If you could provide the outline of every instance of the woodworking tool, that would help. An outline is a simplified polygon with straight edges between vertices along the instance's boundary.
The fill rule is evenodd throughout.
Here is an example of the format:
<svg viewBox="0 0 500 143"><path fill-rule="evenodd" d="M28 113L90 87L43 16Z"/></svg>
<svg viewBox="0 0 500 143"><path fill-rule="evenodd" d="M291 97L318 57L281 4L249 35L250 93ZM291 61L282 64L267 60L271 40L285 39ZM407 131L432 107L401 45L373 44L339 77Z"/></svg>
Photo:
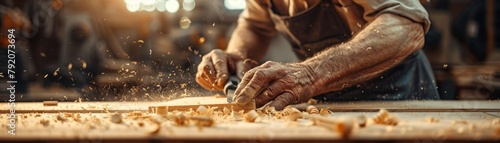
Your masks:
<svg viewBox="0 0 500 143"><path fill-rule="evenodd" d="M223 91L227 98L227 102L230 103L234 102L233 101L233 99L235 92L235 91L237 87L240 82L240 80L236 75L232 75L230 76L229 76L227 81L224 87Z"/></svg>

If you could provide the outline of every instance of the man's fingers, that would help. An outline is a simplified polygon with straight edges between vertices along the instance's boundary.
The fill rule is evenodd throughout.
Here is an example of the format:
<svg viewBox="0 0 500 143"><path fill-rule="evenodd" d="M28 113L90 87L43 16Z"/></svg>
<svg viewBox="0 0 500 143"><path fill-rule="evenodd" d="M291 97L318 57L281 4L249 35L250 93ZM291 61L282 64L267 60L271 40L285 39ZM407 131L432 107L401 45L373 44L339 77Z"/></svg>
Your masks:
<svg viewBox="0 0 500 143"><path fill-rule="evenodd" d="M280 78L281 74L278 73L276 69L270 68L263 69L259 68L257 69L253 69L250 71L256 71L252 73L254 74L253 75L250 79L249 76L251 75L245 74L245 75L241 84L238 88L242 88L237 94L236 103L245 104L252 99L254 99L257 94L259 93L273 81Z"/></svg>
<svg viewBox="0 0 500 143"><path fill-rule="evenodd" d="M200 73L197 73L196 78L196 82L204 88L210 90L217 90L213 85L213 84L208 81L206 76L202 72L198 72Z"/></svg>
<svg viewBox="0 0 500 143"><path fill-rule="evenodd" d="M236 72L238 77L243 78L244 74L248 71L257 66L258 66L259 63L257 61L249 59L245 59L244 61L237 63L237 70Z"/></svg>
<svg viewBox="0 0 500 143"><path fill-rule="evenodd" d="M212 57L211 55L211 60L214 66L216 78L214 84L218 87L223 87L226 82L228 78L228 70L227 59L224 53L220 50L214 50Z"/></svg>
<svg viewBox="0 0 500 143"><path fill-rule="evenodd" d="M241 93L243 89L247 84L248 84L253 77L255 69L251 70L246 73L245 74L242 78L242 79L237 88L235 92L235 96L233 97L233 101L238 101L236 100L242 97L239 97L243 95Z"/></svg>
<svg viewBox="0 0 500 143"><path fill-rule="evenodd" d="M204 74L205 74L207 78L205 79L207 80L211 83L213 84L215 81L216 76L215 75L214 65L213 65L210 54L209 55L205 55L202 60L198 67L198 72L200 72L200 71Z"/></svg>
<svg viewBox="0 0 500 143"><path fill-rule="evenodd" d="M255 101L256 101L256 105L259 107L265 104L270 101L275 99L277 96L281 94L289 87L287 83L286 83L282 80L276 80L269 86L264 90L256 96Z"/></svg>
<svg viewBox="0 0 500 143"><path fill-rule="evenodd" d="M290 104L296 103L296 99L295 98L291 92L284 92L284 93L275 98L275 100L270 103L269 106L273 107L277 110L281 110L285 107Z"/></svg>

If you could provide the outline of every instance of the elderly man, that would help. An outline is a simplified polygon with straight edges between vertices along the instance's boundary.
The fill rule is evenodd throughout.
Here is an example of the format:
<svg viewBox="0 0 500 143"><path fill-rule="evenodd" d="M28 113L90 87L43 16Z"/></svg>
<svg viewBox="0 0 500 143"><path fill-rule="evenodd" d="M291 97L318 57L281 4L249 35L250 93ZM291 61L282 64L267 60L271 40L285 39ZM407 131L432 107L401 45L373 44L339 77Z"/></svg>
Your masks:
<svg viewBox="0 0 500 143"><path fill-rule="evenodd" d="M439 99L434 79L428 62L421 49L424 43L424 35L430 24L427 13L418 0L247 0L246 8L240 16L237 27L232 36L226 51L214 50L203 57L202 61L198 67L197 82L206 89L217 90L222 89L229 75L236 74L243 78L236 91L234 101L239 104L245 104L254 99L258 107L271 101L269 105L279 110L290 104L304 102L311 98L332 101L385 100L424 100ZM258 60L262 58L269 45L271 38L276 32L285 36L290 42L294 51L301 61L296 63L279 63L270 61L256 67Z"/></svg>

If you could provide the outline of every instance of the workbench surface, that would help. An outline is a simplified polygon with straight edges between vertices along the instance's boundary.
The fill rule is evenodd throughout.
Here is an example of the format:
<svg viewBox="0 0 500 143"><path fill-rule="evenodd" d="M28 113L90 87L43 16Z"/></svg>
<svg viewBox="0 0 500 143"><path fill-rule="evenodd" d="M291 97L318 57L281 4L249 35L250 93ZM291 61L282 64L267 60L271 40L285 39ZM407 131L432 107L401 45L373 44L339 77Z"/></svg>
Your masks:
<svg viewBox="0 0 500 143"><path fill-rule="evenodd" d="M181 126L177 125L172 121L167 119L169 114L174 114L179 112L170 112L165 115L159 115L148 112L148 106L159 106L165 104L160 102L93 102L71 103L60 103L56 106L45 106L40 102L25 103L21 102L16 103L16 118L17 118L15 135L7 134L10 129L8 125L10 115L7 104L0 104L0 142L9 141L29 141L92 142L123 141L144 142L178 141L185 140L197 142L201 140L222 141L254 141L258 142L273 141L304 141L308 140L323 141L333 140L340 141L400 141L425 142L448 141L488 141L492 142L500 141L500 101L399 101L389 102L361 102L326 104L319 104L314 106L329 108L331 111L328 118L345 118L363 116L370 118L376 116L378 109L385 108L389 110L390 114L398 117L400 122L395 126L376 124L368 120L366 127L355 127L347 138L343 138L340 132L336 130L314 125L312 121L307 119L300 119L296 121L266 115L262 115L254 122L248 122L234 116L224 116L220 114L213 117L215 122L211 127L205 127L193 125ZM121 123L112 122L112 114L122 113L123 119ZM295 105L300 109L307 105Z"/></svg>

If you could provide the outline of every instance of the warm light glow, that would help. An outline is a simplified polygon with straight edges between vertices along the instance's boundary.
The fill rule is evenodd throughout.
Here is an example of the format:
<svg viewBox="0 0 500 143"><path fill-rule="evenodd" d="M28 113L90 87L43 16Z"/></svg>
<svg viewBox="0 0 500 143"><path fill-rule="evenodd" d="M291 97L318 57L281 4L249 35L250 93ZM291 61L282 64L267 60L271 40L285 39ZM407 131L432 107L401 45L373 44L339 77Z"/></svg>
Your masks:
<svg viewBox="0 0 500 143"><path fill-rule="evenodd" d="M156 1L157 0L142 0L142 4L147 5L154 5ZM138 1L139 1L140 0L138 0Z"/></svg>
<svg viewBox="0 0 500 143"><path fill-rule="evenodd" d="M156 3L156 9L161 12L164 12L166 10L165 5L165 0L157 0Z"/></svg>
<svg viewBox="0 0 500 143"><path fill-rule="evenodd" d="M183 2L183 6L182 4L184 10L187 11L191 11L195 8L196 4L194 0L184 0Z"/></svg>
<svg viewBox="0 0 500 143"><path fill-rule="evenodd" d="M165 7L168 12L173 13L177 12L179 10L180 6L179 2L176 0L167 0L165 3Z"/></svg>
<svg viewBox="0 0 500 143"><path fill-rule="evenodd" d="M224 4L225 8L226 8L230 10L240 10L244 9L246 5L245 0L224 0Z"/></svg>
<svg viewBox="0 0 500 143"><path fill-rule="evenodd" d="M127 10L129 10L131 12L135 12L139 10L141 6L141 1L137 0L124 0L124 1L126 5Z"/></svg>

